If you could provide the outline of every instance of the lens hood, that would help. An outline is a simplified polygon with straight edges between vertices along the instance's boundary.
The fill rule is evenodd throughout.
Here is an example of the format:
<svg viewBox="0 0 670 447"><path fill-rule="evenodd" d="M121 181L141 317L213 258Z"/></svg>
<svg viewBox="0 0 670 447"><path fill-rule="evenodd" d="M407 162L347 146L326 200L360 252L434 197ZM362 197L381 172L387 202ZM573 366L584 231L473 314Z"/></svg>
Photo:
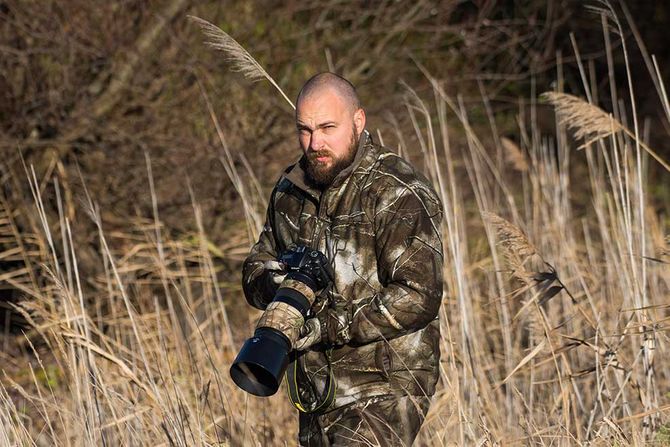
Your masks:
<svg viewBox="0 0 670 447"><path fill-rule="evenodd" d="M238 387L251 394L263 397L270 396L276 393L281 383L289 361L288 356L290 348L290 343L287 337L277 330L267 327L263 327L256 330L253 337L245 341L230 369L230 376Z"/></svg>

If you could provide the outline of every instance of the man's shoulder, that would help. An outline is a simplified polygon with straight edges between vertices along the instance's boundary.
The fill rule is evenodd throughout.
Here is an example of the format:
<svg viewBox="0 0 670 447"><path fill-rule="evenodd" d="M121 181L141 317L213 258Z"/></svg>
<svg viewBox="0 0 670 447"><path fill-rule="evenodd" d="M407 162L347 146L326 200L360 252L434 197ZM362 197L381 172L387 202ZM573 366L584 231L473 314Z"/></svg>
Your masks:
<svg viewBox="0 0 670 447"><path fill-rule="evenodd" d="M388 193L396 194L399 192L419 192L423 195L428 195L437 200L438 196L430 180L412 164L404 158L382 146L376 146L377 157L375 162L370 169L369 176L366 183L371 186L371 192L377 195Z"/></svg>
<svg viewBox="0 0 670 447"><path fill-rule="evenodd" d="M287 177L294 168L296 167L297 163L293 163L286 167L280 176L275 185L275 189L280 192L285 192L289 190L293 185L291 181Z"/></svg>
<svg viewBox="0 0 670 447"><path fill-rule="evenodd" d="M380 145L377 150L377 165L376 169L379 174L393 175L399 179L412 180L416 178L421 180L425 180L425 178L410 162L396 153Z"/></svg>

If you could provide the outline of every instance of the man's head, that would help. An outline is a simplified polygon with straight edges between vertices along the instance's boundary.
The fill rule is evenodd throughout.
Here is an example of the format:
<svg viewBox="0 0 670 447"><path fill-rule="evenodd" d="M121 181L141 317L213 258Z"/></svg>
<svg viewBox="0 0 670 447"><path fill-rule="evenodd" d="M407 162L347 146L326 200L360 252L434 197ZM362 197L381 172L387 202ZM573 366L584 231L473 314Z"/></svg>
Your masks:
<svg viewBox="0 0 670 447"><path fill-rule="evenodd" d="M327 187L339 173L353 162L356 152L360 135L365 127L366 118L354 88L347 80L335 74L326 72L315 75L307 81L299 93L296 103L296 122L300 144L305 156L303 168L313 183L320 187Z"/></svg>

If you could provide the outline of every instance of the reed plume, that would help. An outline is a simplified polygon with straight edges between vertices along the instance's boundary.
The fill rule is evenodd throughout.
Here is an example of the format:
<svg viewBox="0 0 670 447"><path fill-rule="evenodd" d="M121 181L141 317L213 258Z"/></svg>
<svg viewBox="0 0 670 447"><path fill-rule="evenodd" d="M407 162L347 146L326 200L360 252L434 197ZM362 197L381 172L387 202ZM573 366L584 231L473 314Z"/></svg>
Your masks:
<svg viewBox="0 0 670 447"><path fill-rule="evenodd" d="M525 172L528 171L529 167L526 157L520 147L513 141L507 138L503 137L500 140L503 148L505 151L505 160L510 163L514 170L521 172Z"/></svg>
<svg viewBox="0 0 670 447"><path fill-rule="evenodd" d="M583 100L580 98L569 94L554 92L545 92L540 96L554 106L559 119L559 123L566 126L575 132L577 138L587 140L578 148L581 149L597 141L608 137L611 135L624 129L623 125L610 114L607 113L600 108Z"/></svg>
<svg viewBox="0 0 670 447"><path fill-rule="evenodd" d="M498 240L498 244L502 247L504 257L514 272L512 274L526 284L532 284L534 274L526 269L524 265L529 258L537 253L537 249L528 239L522 230L505 219L494 213L485 211L482 215L484 220L490 224L495 228Z"/></svg>
<svg viewBox="0 0 670 447"><path fill-rule="evenodd" d="M291 106L295 111L295 106L293 103L274 80L256 60L251 56L247 50L232 37L215 25L201 18L189 15L190 20L198 24L207 40L204 42L210 47L223 52L226 56L226 60L232 64L232 70L243 74L246 78L256 82L265 79L271 83Z"/></svg>
<svg viewBox="0 0 670 447"><path fill-rule="evenodd" d="M646 151L667 170L670 171L670 165L645 143L636 138L635 134L627 128L610 114L576 96L564 93L554 92L545 92L540 96L555 107L559 122L574 131L577 138L587 140L578 149L584 148L595 142L608 137L618 132L623 132L638 142L642 148Z"/></svg>

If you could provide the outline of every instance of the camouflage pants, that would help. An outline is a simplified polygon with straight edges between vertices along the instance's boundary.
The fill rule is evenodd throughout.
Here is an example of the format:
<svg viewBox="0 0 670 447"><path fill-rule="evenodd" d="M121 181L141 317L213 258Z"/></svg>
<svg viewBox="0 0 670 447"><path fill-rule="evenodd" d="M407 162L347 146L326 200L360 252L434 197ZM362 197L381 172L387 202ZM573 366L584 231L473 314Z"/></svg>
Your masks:
<svg viewBox="0 0 670 447"><path fill-rule="evenodd" d="M299 442L302 447L368 446L411 446L416 437L430 405L430 398L410 396L381 396L367 399L350 404L320 415L300 414L299 429Z"/></svg>

